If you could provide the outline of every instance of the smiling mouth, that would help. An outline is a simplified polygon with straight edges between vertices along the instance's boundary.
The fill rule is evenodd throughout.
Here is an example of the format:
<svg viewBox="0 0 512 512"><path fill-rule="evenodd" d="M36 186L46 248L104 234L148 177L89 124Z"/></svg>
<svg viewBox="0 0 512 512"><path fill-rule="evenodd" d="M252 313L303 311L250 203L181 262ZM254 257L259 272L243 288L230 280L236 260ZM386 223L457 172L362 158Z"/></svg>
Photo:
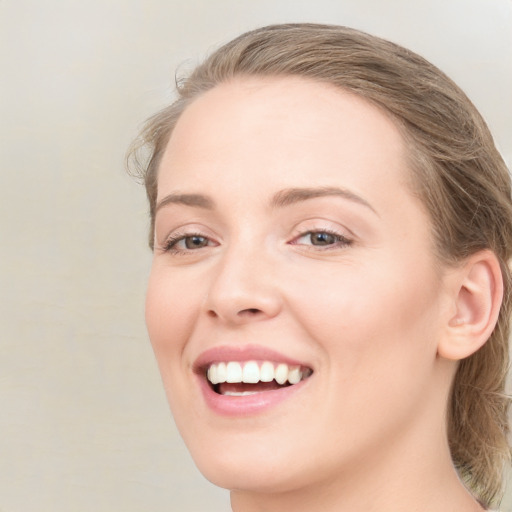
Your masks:
<svg viewBox="0 0 512 512"><path fill-rule="evenodd" d="M211 363L206 369L206 378L213 391L224 396L246 396L264 392L277 390L292 386L310 377L313 372L310 368L282 363L276 363L269 361L258 362L254 361L241 362L235 361Z"/></svg>

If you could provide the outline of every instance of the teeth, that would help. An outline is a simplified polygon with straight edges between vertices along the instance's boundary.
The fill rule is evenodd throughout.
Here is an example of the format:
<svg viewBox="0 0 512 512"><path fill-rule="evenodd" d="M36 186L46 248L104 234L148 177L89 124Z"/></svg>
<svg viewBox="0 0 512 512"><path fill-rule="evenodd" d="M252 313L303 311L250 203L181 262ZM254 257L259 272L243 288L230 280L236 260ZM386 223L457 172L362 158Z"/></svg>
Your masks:
<svg viewBox="0 0 512 512"><path fill-rule="evenodd" d="M207 379L214 385L225 382L230 383L246 383L255 384L259 382L270 382L274 380L279 384L283 385L288 382L293 385L310 376L312 372L310 369L301 370L300 366L289 366L283 362L275 366L271 361L265 361L260 365L255 361L249 361L244 364L239 362L231 361L211 364L207 371ZM230 396L243 396L254 392L247 392L239 393L229 392Z"/></svg>
<svg viewBox="0 0 512 512"><path fill-rule="evenodd" d="M275 379L274 378L274 366L271 362L265 361L262 365L260 369L260 380L263 382L270 382Z"/></svg>
<svg viewBox="0 0 512 512"><path fill-rule="evenodd" d="M219 383L218 378L218 366L214 364L209 367L207 371L207 379L213 384L217 384Z"/></svg>
<svg viewBox="0 0 512 512"><path fill-rule="evenodd" d="M299 367L294 367L294 368L288 370L288 380L291 385L296 384L301 381L302 377L302 375Z"/></svg>
<svg viewBox="0 0 512 512"><path fill-rule="evenodd" d="M242 382L242 367L240 363L236 362L227 362L226 382L231 383L238 383Z"/></svg>
<svg viewBox="0 0 512 512"><path fill-rule="evenodd" d="M222 383L226 382L227 376L227 364L222 362L217 365L217 383Z"/></svg>
<svg viewBox="0 0 512 512"><path fill-rule="evenodd" d="M260 378L260 372L258 364L254 361L250 361L245 364L243 368L242 378L242 382L247 383L255 383L259 382Z"/></svg>
<svg viewBox="0 0 512 512"><path fill-rule="evenodd" d="M279 364L275 370L275 379L277 383L281 385L285 384L288 378L288 365L284 364Z"/></svg>
<svg viewBox="0 0 512 512"><path fill-rule="evenodd" d="M225 396L247 396L251 395L256 394L259 392L253 391L235 392L231 391L227 391L222 394Z"/></svg>

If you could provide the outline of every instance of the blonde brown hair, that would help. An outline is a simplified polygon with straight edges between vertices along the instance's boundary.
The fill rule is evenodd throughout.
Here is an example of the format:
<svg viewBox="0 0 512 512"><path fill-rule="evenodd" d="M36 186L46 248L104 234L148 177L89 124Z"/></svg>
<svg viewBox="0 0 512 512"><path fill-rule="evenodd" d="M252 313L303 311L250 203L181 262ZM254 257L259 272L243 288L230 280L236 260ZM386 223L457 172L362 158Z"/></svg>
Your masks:
<svg viewBox="0 0 512 512"><path fill-rule="evenodd" d="M479 250L490 249L499 258L504 281L505 294L496 328L483 348L460 363L454 380L448 414L448 435L453 461L463 479L484 504L491 505L499 498L502 485L503 471L510 458L507 412L509 400L504 391L508 362L508 341L511 306L511 277L508 264L512 251L512 207L509 174L484 121L468 98L446 75L420 56L398 45L347 27L307 24L290 24L266 27L246 33L220 48L195 69L189 77L177 83L178 100L149 120L131 154L137 163L138 150L144 149L149 156L139 167L148 195L151 218L150 244L152 248L159 161L177 121L187 105L201 94L234 77L253 76L299 76L329 84L362 96L389 114L400 128L410 148L409 157L415 189L430 215L438 256L443 263L456 264Z"/></svg>

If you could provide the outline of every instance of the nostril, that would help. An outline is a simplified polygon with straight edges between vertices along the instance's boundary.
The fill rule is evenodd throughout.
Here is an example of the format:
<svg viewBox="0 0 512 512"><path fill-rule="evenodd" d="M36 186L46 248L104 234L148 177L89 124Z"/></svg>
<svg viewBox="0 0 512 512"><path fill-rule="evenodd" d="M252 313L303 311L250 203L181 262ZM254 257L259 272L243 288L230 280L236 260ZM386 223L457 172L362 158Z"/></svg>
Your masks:
<svg viewBox="0 0 512 512"><path fill-rule="evenodd" d="M240 315L248 314L249 315L254 315L262 312L259 309L255 308L248 308L250 309L245 309L240 311L239 314Z"/></svg>
<svg viewBox="0 0 512 512"><path fill-rule="evenodd" d="M255 308L249 308L241 310L236 314L239 317L251 316L255 316L262 313L263 312L259 309ZM215 318L219 317L219 314L214 310L211 309L207 311L207 315L211 318Z"/></svg>

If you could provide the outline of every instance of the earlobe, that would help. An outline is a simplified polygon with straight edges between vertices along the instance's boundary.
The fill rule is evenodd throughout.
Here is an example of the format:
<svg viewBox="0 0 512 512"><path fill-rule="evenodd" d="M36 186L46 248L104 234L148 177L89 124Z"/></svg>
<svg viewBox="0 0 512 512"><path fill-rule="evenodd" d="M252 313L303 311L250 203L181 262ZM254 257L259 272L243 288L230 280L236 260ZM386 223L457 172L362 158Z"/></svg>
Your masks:
<svg viewBox="0 0 512 512"><path fill-rule="evenodd" d="M486 250L472 255L455 273L455 283L453 291L454 313L449 317L446 333L438 343L438 355L444 358L452 360L461 360L471 355L484 345L490 336L496 324L503 297L503 281L502 274L498 260L493 252Z"/></svg>

